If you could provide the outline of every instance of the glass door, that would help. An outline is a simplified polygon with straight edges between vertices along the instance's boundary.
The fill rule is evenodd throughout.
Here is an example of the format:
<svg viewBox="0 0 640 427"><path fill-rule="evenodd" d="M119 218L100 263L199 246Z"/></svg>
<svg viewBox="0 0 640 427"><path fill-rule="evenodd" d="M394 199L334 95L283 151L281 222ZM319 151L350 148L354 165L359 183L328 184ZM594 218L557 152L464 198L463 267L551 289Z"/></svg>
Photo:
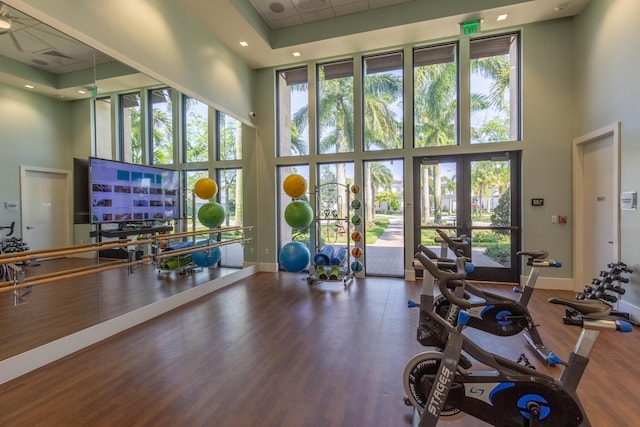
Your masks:
<svg viewBox="0 0 640 427"><path fill-rule="evenodd" d="M520 248L520 198L519 194L520 152L508 153L476 154L441 157L418 158L414 159L414 182L420 184L415 186L414 202L415 232L414 245L425 244L440 256L450 258L454 256L439 239L436 229L440 229L452 237L464 238L470 243L465 249L465 255L471 258L475 268L468 279L508 282L519 282L520 264L515 254Z"/></svg>

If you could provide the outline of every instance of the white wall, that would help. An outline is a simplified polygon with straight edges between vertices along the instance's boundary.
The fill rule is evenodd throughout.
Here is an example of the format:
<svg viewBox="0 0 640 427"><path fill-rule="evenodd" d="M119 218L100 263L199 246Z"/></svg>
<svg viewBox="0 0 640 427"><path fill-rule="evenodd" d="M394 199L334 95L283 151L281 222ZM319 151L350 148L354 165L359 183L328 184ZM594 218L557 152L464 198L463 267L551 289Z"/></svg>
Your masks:
<svg viewBox="0 0 640 427"><path fill-rule="evenodd" d="M640 3L636 0L592 0L587 9L575 20L574 79L574 135L577 137L618 121L622 122L621 141L621 191L640 191L640 169L637 164L640 157L640 84L637 79L640 68L640 29L637 24L637 19L640 15ZM636 306L640 306L640 275L640 211L621 212L621 260L631 266L636 272L631 277L624 300Z"/></svg>

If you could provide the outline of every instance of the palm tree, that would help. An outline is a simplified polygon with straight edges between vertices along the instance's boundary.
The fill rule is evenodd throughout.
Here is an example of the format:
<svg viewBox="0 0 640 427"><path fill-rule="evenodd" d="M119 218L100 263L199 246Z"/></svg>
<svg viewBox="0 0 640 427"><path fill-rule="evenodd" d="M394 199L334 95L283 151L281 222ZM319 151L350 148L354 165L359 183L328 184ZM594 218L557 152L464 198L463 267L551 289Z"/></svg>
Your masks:
<svg viewBox="0 0 640 427"><path fill-rule="evenodd" d="M369 179L367 187L366 187L369 194L367 194L367 199L370 203L367 203L367 219L370 221L374 221L375 217L375 211L374 207L377 189L388 191L392 190L393 178L393 173L383 162L379 162L368 162L365 167L365 174Z"/></svg>
<svg viewBox="0 0 640 427"><path fill-rule="evenodd" d="M415 147L421 147L451 145L455 144L455 120L457 112L456 94L457 90L456 75L456 63L448 62L419 67L415 68L414 79L415 93L422 96L415 96ZM423 182L429 183L429 175L433 176L433 194L434 222L439 225L442 221L441 196L441 172L439 163L423 168ZM423 207L422 211L428 219L430 208L429 185L424 185L424 190L427 194L423 201Z"/></svg>
<svg viewBox="0 0 640 427"><path fill-rule="evenodd" d="M364 81L364 138L365 150L380 149L393 149L402 147L402 123L396 119L396 113L391 106L401 97L403 88L401 75L397 73L381 73L379 74L368 74ZM364 188L367 205L367 218L372 221L375 216L374 204L376 189L380 186L390 189L393 178L391 171L380 163L371 163L369 167L365 167L365 183L369 183Z"/></svg>
<svg viewBox="0 0 640 427"><path fill-rule="evenodd" d="M442 177L442 181L441 188L445 195L450 195L449 202L449 206L448 208L450 216L453 211L453 205L452 200L456 190L456 176L454 175L450 177L446 176Z"/></svg>
<svg viewBox="0 0 640 427"><path fill-rule="evenodd" d="M160 89L152 91L152 120L153 154L153 164L162 165L173 163L173 104L171 98L172 89Z"/></svg>
<svg viewBox="0 0 640 427"><path fill-rule="evenodd" d="M320 153L339 152L353 152L355 146L354 133L353 78L349 76L326 79L324 72L324 68L320 68L319 83L318 114L318 133L320 137L318 149ZM347 186L345 163L336 163L336 171L335 182L342 185ZM348 212L348 203L345 197L338 197L340 205L339 210L344 213Z"/></svg>

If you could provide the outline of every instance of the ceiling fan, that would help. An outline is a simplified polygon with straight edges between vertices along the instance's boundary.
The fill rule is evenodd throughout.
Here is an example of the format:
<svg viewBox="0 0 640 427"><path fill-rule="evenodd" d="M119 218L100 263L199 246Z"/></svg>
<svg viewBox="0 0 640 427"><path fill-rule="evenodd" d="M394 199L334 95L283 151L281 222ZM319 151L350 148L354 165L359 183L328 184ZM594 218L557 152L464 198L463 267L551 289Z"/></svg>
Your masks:
<svg viewBox="0 0 640 427"><path fill-rule="evenodd" d="M7 7L4 3L0 3L0 36L8 34L16 48L18 51L22 52L23 50L13 32L13 25L14 21L19 21L19 17L11 15Z"/></svg>

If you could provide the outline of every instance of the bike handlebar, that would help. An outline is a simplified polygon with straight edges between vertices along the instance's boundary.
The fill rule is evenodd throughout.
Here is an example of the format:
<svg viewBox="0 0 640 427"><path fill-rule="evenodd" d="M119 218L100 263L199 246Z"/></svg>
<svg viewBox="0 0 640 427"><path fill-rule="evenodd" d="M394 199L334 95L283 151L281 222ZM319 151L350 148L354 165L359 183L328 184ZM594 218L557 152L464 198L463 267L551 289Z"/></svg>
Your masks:
<svg viewBox="0 0 640 427"><path fill-rule="evenodd" d="M10 231L6 236L6 237L10 236L14 233L15 221L13 221L10 226L2 226L1 225L0 230L5 229L10 229Z"/></svg>
<svg viewBox="0 0 640 427"><path fill-rule="evenodd" d="M433 276L438 279L438 286L442 294L447 300L463 309L468 309L472 307L471 303L463 299L456 296L448 289L447 284L450 282L458 280L459 281L466 277L466 272L462 271L463 272L455 271L457 272L446 271L442 270L427 257L422 253L417 253L415 256L422 264L427 271ZM456 283L456 286L462 286L463 282L459 283Z"/></svg>

